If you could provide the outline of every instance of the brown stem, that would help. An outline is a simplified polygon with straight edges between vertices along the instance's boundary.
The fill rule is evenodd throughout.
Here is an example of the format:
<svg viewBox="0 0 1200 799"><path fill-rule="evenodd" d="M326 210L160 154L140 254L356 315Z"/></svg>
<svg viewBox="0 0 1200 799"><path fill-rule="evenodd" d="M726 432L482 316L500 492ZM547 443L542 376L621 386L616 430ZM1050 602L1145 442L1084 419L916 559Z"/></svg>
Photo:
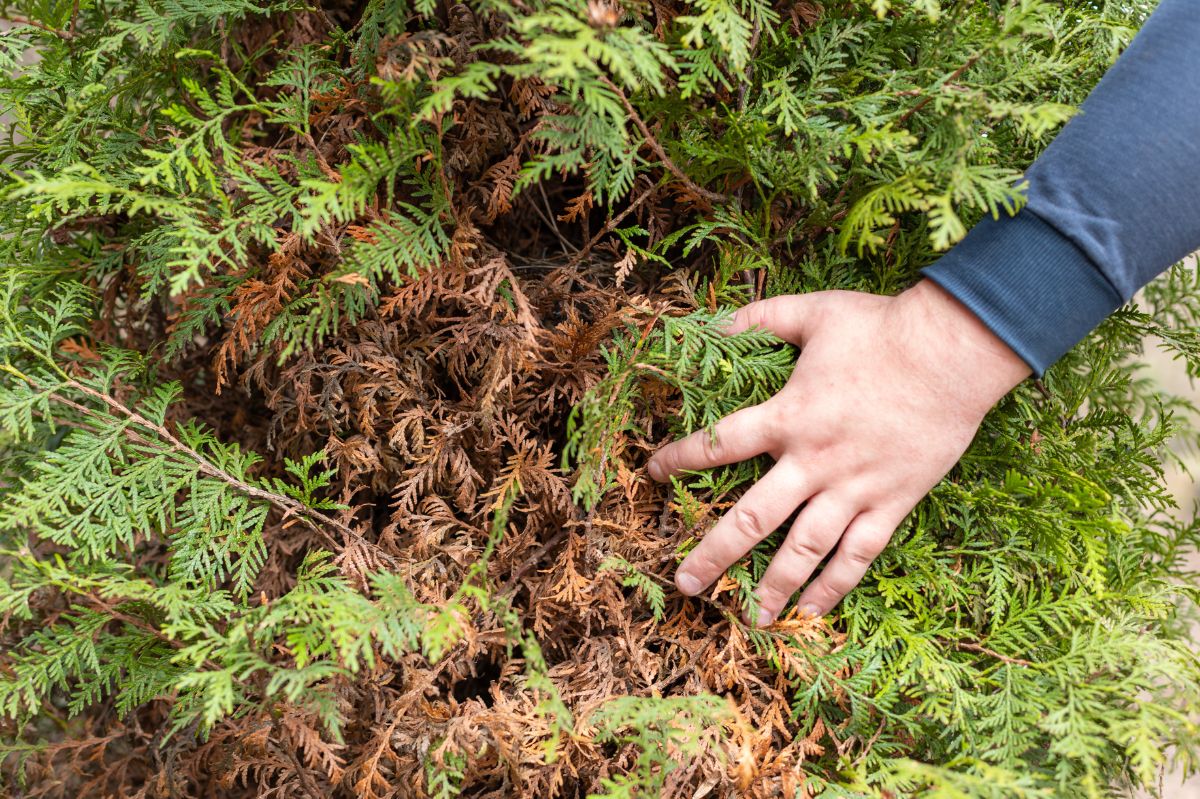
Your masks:
<svg viewBox="0 0 1200 799"><path fill-rule="evenodd" d="M997 659L1007 664L1031 667L1036 665L1034 662L1019 658L1007 656L979 644L959 641L955 643L955 648L963 651L967 651L986 655Z"/></svg>
<svg viewBox="0 0 1200 799"><path fill-rule="evenodd" d="M739 82L738 95L738 107L739 111L745 111L746 97L749 86L753 79L755 61L752 56L748 61L744 74L744 79ZM756 53L761 35L761 24L756 20L753 26L751 40L749 46L749 52L753 54Z"/></svg>
<svg viewBox="0 0 1200 799"><path fill-rule="evenodd" d="M17 15L8 14L2 18L17 24L27 25L44 31L52 34L63 40L69 40L74 38L74 33L68 30L58 29L36 20Z"/></svg>
<svg viewBox="0 0 1200 799"><path fill-rule="evenodd" d="M181 641L171 638L159 629L145 620L125 613L117 609L103 600L90 594L85 594L82 598L86 600L89 606L115 620L123 622L152 635L175 649L182 649L185 644ZM204 665L215 671L222 670L222 666L211 660L206 658Z"/></svg>
<svg viewBox="0 0 1200 799"><path fill-rule="evenodd" d="M293 749L289 748L285 751L280 746L280 751L290 758L296 773L301 783L301 787L310 799L321 799L325 794L318 789L313 783L310 775L304 765L300 762Z"/></svg>
<svg viewBox="0 0 1200 799"><path fill-rule="evenodd" d="M711 202L721 203L729 199L724 195L707 189L698 185L679 168L667 154L665 150L636 111L622 90L606 76L601 76L601 80L614 92L621 101L630 116L648 143L665 167L693 193Z"/></svg>
<svg viewBox="0 0 1200 799"><path fill-rule="evenodd" d="M340 183L342 179L340 173L333 169L320 151L318 145L309 132L303 132L301 135L311 150L321 171L333 182Z"/></svg>
<svg viewBox="0 0 1200 799"><path fill-rule="evenodd" d="M651 195L653 188L646 190L617 215L611 218L607 224L584 245L582 249L575 253L567 264L568 269L578 266L596 244L613 230L634 210L638 207Z"/></svg>
<svg viewBox="0 0 1200 799"><path fill-rule="evenodd" d="M887 719L883 719L880 724L869 740L864 744L862 752L855 761L855 765L859 764L864 760L871 751L879 738L888 725Z"/></svg>
<svg viewBox="0 0 1200 799"><path fill-rule="evenodd" d="M251 485L212 464L198 452L187 446L162 425L156 424L112 397L73 379L69 379L66 385L106 405L119 415L128 419L137 425L151 431L176 452L195 462L202 474L226 483L244 494L271 504L284 511L284 519L294 516L300 519L316 532L325 535L323 525L331 526L351 539L362 540L359 532L331 517L307 507L295 499ZM90 416L97 416L95 411L61 396L55 396L56 400ZM139 438L142 443L154 444L131 429L128 435ZM385 559L392 560L384 552Z"/></svg>
<svg viewBox="0 0 1200 799"><path fill-rule="evenodd" d="M505 584L498 593L499 597L512 590L526 573L537 565L544 556L560 543L565 540L570 533L570 528L565 527L545 542L529 557L513 571Z"/></svg>
<svg viewBox="0 0 1200 799"><path fill-rule="evenodd" d="M977 53L971 57L963 64L938 85L934 92L941 89L958 79L961 75L978 61L983 53ZM935 93L931 92L923 97L913 106L901 115L898 120L899 124L903 124L933 99Z"/></svg>

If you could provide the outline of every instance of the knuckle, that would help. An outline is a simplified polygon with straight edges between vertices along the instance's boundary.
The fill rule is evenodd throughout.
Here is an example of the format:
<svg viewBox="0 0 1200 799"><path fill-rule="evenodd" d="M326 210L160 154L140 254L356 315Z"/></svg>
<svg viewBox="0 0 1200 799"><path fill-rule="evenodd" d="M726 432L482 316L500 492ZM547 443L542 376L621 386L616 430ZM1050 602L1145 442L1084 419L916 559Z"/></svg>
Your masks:
<svg viewBox="0 0 1200 799"><path fill-rule="evenodd" d="M722 574L726 568L712 552L698 548L691 554L689 570L707 584Z"/></svg>
<svg viewBox="0 0 1200 799"><path fill-rule="evenodd" d="M784 546L790 555L806 560L818 560L824 557L827 550L823 543L809 535L797 534L792 534L785 539Z"/></svg>
<svg viewBox="0 0 1200 799"><path fill-rule="evenodd" d="M752 303L742 307L737 313L738 321L750 329L764 326L768 323L770 299Z"/></svg>
<svg viewBox="0 0 1200 799"><path fill-rule="evenodd" d="M773 582L763 580L758 587L756 591L761 606L769 610L776 612L784 607L794 592Z"/></svg>
<svg viewBox="0 0 1200 799"><path fill-rule="evenodd" d="M659 454L648 465L652 478L659 481L667 481L670 476L675 474L679 471L678 459L671 454Z"/></svg>
<svg viewBox="0 0 1200 799"><path fill-rule="evenodd" d="M769 530L765 529L765 522L760 511L747 505L737 504L731 509L726 517L731 528L736 534L747 540L757 542L766 536Z"/></svg>
<svg viewBox="0 0 1200 799"><path fill-rule="evenodd" d="M808 452L813 461L824 465L828 473L835 476L839 476L844 466L837 450L837 442L830 440L822 435L817 435L808 443Z"/></svg>
<svg viewBox="0 0 1200 799"><path fill-rule="evenodd" d="M848 559L858 565L869 565L883 551L890 537L882 534L873 533L854 537L844 543L845 555Z"/></svg>
<svg viewBox="0 0 1200 799"><path fill-rule="evenodd" d="M706 430L702 430L697 433L698 439L698 443L702 456L716 458L721 456L725 449L725 442L723 437L719 434L713 434Z"/></svg>
<svg viewBox="0 0 1200 799"><path fill-rule="evenodd" d="M765 439L776 442L786 438L794 423L795 415L791 414L789 419L789 414L769 400L764 406L764 410L758 421Z"/></svg>
<svg viewBox="0 0 1200 799"><path fill-rule="evenodd" d="M805 593L804 599L806 603L828 606L834 604L854 586L845 586L846 580L833 577L822 577L813 582Z"/></svg>
<svg viewBox="0 0 1200 799"><path fill-rule="evenodd" d="M651 460L659 466L666 472L672 471L675 465L677 448L676 444L669 444L659 449L653 456Z"/></svg>
<svg viewBox="0 0 1200 799"><path fill-rule="evenodd" d="M694 576L702 581L713 570L712 559L705 551L706 547L703 542L687 556L677 570L677 574L686 573Z"/></svg>
<svg viewBox="0 0 1200 799"><path fill-rule="evenodd" d="M733 316L726 331L728 333L739 333L756 328L760 324L756 319L758 314L753 305L749 305L738 309Z"/></svg>
<svg viewBox="0 0 1200 799"><path fill-rule="evenodd" d="M852 581L845 578L830 582L820 587L813 597L816 605L832 608L842 601L857 585Z"/></svg>

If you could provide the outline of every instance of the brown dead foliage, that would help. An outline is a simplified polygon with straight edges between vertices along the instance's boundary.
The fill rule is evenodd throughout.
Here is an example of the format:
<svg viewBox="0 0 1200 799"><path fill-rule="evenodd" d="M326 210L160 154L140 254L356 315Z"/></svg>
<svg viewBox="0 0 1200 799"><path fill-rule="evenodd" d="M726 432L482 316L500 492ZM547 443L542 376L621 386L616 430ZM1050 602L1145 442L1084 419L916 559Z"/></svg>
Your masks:
<svg viewBox="0 0 1200 799"><path fill-rule="evenodd" d="M643 271L605 235L615 226L576 178L512 196L515 172L530 155L529 130L553 107L549 88L533 80L508 85L506 102L457 102L445 144L457 220L453 256L417 278L386 287L370 317L279 366L275 348L259 346L261 334L306 277L332 269L339 246L370 237L362 221L322 232L323 251L280 229L280 251L247 266L220 327L160 368L188 386L182 411L268 457L267 470L278 471L283 458L324 449L337 470L336 498L350 507L343 520L361 535L341 543L336 563L361 585L372 570L399 569L422 602L444 603L480 554L496 499L516 480L521 485L505 537L490 562L489 582L515 606L542 646L554 685L577 722L552 761L544 757L550 724L523 683L524 664L494 616L479 612L464 640L435 663L414 653L339 684L345 741L335 744L311 718L286 705L224 722L202 743L185 731L164 741L165 703L151 703L122 722L105 706L78 719L71 740L36 756L25 796L232 797L420 797L428 794L426 763L465 755L463 795L477 797L583 797L631 766L635 750L594 742L588 715L612 697L722 695L734 708L733 722L669 778L664 796L792 796L799 785L798 763L831 747L849 755L864 744L820 726L798 738L789 700L792 687L808 675L793 646L837 647L841 640L818 621L791 618L774 627L783 667L770 666L745 635L727 582L695 601L670 590L676 546L688 536L666 493L640 470L622 472L619 486L592 514L571 502L570 480L558 463L570 408L605 374L600 349L617 328L706 305L687 269L662 276ZM314 104L312 137L278 136L276 145L250 147L249 157L281 165L280 155L312 155L333 170L356 133L369 135L378 100L364 87L346 85ZM381 75L437 71L442 58L468 60L471 46L492 33L468 8L452 6L444 33L401 37L382 43L376 64ZM131 270L104 286L108 312L96 335L147 351L165 339L181 307L133 302L138 279ZM635 186L623 216L658 235L706 200L675 179ZM318 40L350 9L328 9L243 26L234 32L243 53ZM287 589L303 552L327 545L310 530L278 520L270 526L270 557L261 582L262 602ZM616 554L668 588L665 617L656 622L642 597L599 564ZM645 437L619 442L628 463L640 463L666 436L675 398L660 392L657 411L643 420ZM799 2L791 16L798 27L810 23L820 6ZM612 15L608 4L594 3L596 16Z"/></svg>

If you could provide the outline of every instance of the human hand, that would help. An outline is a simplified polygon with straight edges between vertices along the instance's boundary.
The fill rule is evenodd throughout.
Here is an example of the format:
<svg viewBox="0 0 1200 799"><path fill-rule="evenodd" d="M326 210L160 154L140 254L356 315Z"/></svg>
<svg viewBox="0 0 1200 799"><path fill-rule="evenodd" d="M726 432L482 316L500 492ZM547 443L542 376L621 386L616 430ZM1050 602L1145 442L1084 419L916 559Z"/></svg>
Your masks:
<svg viewBox="0 0 1200 799"><path fill-rule="evenodd" d="M971 441L988 409L1031 372L1027 365L964 305L927 279L897 297L838 291L776 297L743 306L726 329L729 334L760 327L802 348L794 372L784 388L768 402L733 413L717 423L715 444L708 431L698 431L659 450L648 463L649 475L662 482L684 470L700 470L769 453L776 463L703 538L676 571L676 584L682 593L696 596L805 503L757 588L759 626L771 623L834 547L838 549L819 576L808 584L797 604L810 615L826 615L861 579L903 518L955 464Z"/></svg>

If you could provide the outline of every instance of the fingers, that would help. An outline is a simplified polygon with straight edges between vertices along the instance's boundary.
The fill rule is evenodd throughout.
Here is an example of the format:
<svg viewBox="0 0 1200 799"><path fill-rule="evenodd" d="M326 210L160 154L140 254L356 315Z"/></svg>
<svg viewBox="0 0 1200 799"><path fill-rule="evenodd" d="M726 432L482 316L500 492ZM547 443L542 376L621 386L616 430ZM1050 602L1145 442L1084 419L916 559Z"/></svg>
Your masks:
<svg viewBox="0 0 1200 799"><path fill-rule="evenodd" d="M840 542L836 553L819 576L809 584L798 601L798 605L806 614L819 616L829 613L863 578L871 564L886 546L903 517L881 511L868 511L857 516L846 530Z"/></svg>
<svg viewBox="0 0 1200 799"><path fill-rule="evenodd" d="M722 575L727 568L741 558L756 544L777 528L807 496L803 471L790 460L781 460L745 493L687 557L677 571L675 581L681 592L688 595L698 594Z"/></svg>
<svg viewBox="0 0 1200 799"><path fill-rule="evenodd" d="M817 295L783 295L749 303L738 310L730 323L725 329L726 333L733 334L753 329L764 329L784 340L799 346L803 344L814 325L818 302Z"/></svg>
<svg viewBox="0 0 1200 799"><path fill-rule="evenodd" d="M663 481L683 470L699 470L739 462L763 453L770 447L770 424L762 405L738 411L720 420L714 427L715 438L705 429L660 448L646 465L652 479Z"/></svg>
<svg viewBox="0 0 1200 799"><path fill-rule="evenodd" d="M760 603L755 623L761 626L773 622L796 591L805 583L822 560L835 545L855 516L857 509L854 505L832 493L822 493L814 497L802 511L765 572L755 592Z"/></svg>

